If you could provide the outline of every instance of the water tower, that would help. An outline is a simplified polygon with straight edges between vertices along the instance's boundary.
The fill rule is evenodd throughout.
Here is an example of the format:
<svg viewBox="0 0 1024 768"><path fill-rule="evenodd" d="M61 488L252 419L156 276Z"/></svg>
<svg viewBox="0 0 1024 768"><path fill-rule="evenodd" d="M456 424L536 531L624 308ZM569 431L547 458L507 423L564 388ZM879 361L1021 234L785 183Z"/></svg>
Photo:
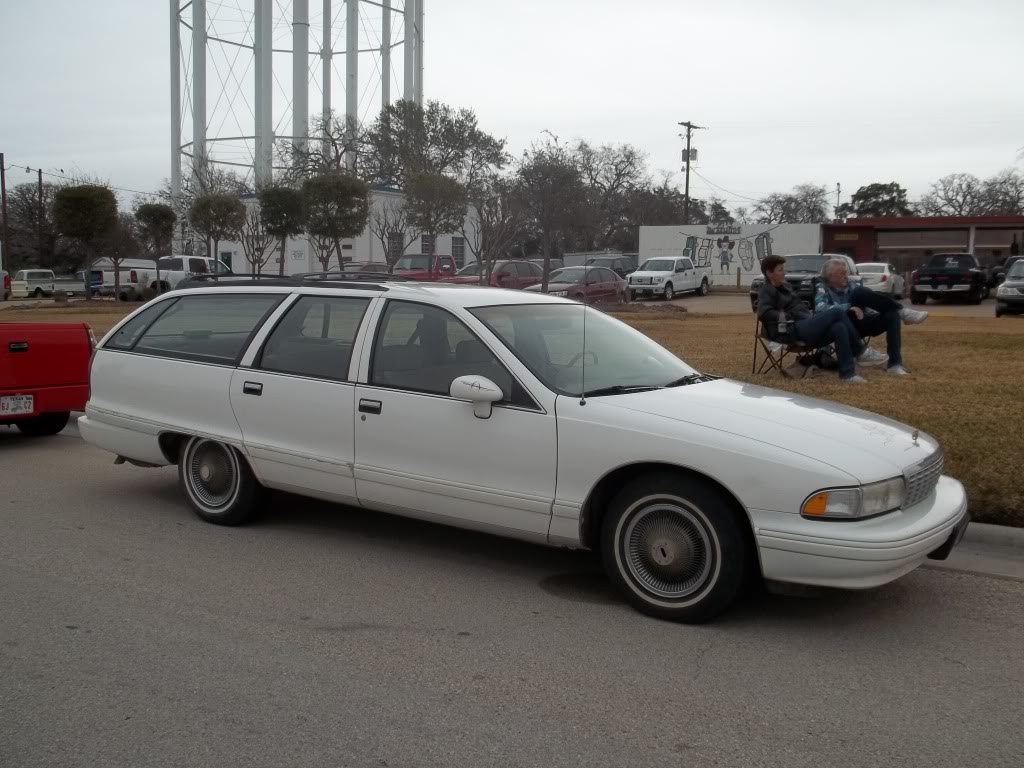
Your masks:
<svg viewBox="0 0 1024 768"><path fill-rule="evenodd" d="M234 170L251 184L268 182L273 176L275 140L302 142L307 135L312 110L326 115L333 111L351 121L372 122L383 106L401 98L423 104L423 0L170 0L171 112L172 187L176 196L181 190L182 174L195 174L205 167ZM319 103L310 108L311 93Z"/></svg>

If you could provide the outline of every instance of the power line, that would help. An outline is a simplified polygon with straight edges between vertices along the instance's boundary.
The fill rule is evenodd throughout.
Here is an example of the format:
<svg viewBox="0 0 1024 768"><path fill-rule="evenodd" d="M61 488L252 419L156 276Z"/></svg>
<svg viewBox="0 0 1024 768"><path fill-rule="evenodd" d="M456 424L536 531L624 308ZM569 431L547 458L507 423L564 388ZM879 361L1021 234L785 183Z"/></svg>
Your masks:
<svg viewBox="0 0 1024 768"><path fill-rule="evenodd" d="M711 186L721 191L734 196L739 199L755 203L759 203L761 199L748 197L724 188L716 184L705 177L696 170L693 170L694 174Z"/></svg>
<svg viewBox="0 0 1024 768"><path fill-rule="evenodd" d="M29 172L36 172L49 177L62 179L68 181L77 182L81 180L61 173L50 172L35 168L12 163L6 166L8 169L15 168ZM103 184L113 190L123 192L142 195L155 195L159 193L149 191L144 191L119 187L107 184Z"/></svg>

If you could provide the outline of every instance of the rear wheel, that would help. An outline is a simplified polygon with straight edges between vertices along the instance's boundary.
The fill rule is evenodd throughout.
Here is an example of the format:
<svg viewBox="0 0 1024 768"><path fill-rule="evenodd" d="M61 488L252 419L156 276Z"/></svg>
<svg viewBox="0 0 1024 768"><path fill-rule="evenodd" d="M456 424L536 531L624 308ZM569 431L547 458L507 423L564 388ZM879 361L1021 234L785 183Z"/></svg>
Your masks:
<svg viewBox="0 0 1024 768"><path fill-rule="evenodd" d="M18 429L27 436L34 437L51 436L60 433L68 424L70 417L69 411L43 414L15 422Z"/></svg>
<svg viewBox="0 0 1024 768"><path fill-rule="evenodd" d="M602 525L602 556L609 578L636 609L659 618L691 623L706 621L726 610L737 598L743 588L751 559L738 515L725 495L709 483L670 473L658 473L641 477L627 485L612 501Z"/></svg>
<svg viewBox="0 0 1024 768"><path fill-rule="evenodd" d="M40 288L36 288L33 293L33 296L37 299L41 299L44 295L44 291Z"/></svg>
<svg viewBox="0 0 1024 768"><path fill-rule="evenodd" d="M195 437L188 440L179 458L179 482L190 505L198 516L208 522L223 525L238 525L249 519L254 512L260 488L248 464L235 448L210 439Z"/></svg>
<svg viewBox="0 0 1024 768"><path fill-rule="evenodd" d="M667 301L672 301L675 295L673 285L669 283L665 285L664 294L664 299Z"/></svg>
<svg viewBox="0 0 1024 768"><path fill-rule="evenodd" d="M709 287L708 282L706 278L704 278L701 283L697 291L698 295L703 297L707 295L709 291Z"/></svg>

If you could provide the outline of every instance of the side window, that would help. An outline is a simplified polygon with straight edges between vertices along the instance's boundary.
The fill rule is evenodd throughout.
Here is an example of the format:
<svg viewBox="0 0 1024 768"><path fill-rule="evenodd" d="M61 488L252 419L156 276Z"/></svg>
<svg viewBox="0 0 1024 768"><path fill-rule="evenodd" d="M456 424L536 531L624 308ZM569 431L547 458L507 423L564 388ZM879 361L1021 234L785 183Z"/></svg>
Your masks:
<svg viewBox="0 0 1024 768"><path fill-rule="evenodd" d="M189 271L193 273L200 274L208 273L208 266L206 260L199 258L189 258Z"/></svg>
<svg viewBox="0 0 1024 768"><path fill-rule="evenodd" d="M690 259L681 259L678 263L679 267L681 267L684 271L688 271L693 269L693 265Z"/></svg>
<svg viewBox="0 0 1024 768"><path fill-rule="evenodd" d="M504 396L502 402L527 407L537 407L498 358L458 319L446 311L432 306L393 300L389 300L376 335L370 373L370 384L377 386L448 396L451 384L458 376L481 374L497 384Z"/></svg>
<svg viewBox="0 0 1024 768"><path fill-rule="evenodd" d="M149 327L135 346L135 351L159 356L213 363L234 365L243 352L250 338L273 309L284 297L280 294L219 294L189 296L181 298Z"/></svg>
<svg viewBox="0 0 1024 768"><path fill-rule="evenodd" d="M103 348L127 351L131 350L142 334L150 324L174 304L174 299L154 304L138 314L120 328L105 344Z"/></svg>
<svg viewBox="0 0 1024 768"><path fill-rule="evenodd" d="M304 296L294 304L268 338L256 366L264 370L339 381L347 381L354 341L370 299L354 297Z"/></svg>
<svg viewBox="0 0 1024 768"><path fill-rule="evenodd" d="M159 262L159 266L162 271L183 271L184 267L183 266L182 259L178 258L174 258L170 259L161 259Z"/></svg>

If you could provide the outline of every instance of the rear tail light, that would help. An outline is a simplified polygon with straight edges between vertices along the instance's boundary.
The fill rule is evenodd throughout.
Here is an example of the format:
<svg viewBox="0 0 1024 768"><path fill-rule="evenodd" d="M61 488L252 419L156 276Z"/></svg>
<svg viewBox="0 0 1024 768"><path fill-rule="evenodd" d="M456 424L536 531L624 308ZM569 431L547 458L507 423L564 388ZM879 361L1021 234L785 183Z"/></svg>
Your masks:
<svg viewBox="0 0 1024 768"><path fill-rule="evenodd" d="M87 387L87 403L91 398L91 384L92 378L91 374L93 363L95 359L95 352L97 344L97 339L91 327L87 324L85 325L90 346L90 356L88 368Z"/></svg>
<svg viewBox="0 0 1024 768"><path fill-rule="evenodd" d="M130 282L134 283L138 283L138 275L136 270L131 270L129 280L130 278Z"/></svg>
<svg viewBox="0 0 1024 768"><path fill-rule="evenodd" d="M888 278L888 275L883 274L880 278L880 282L885 283L883 282L887 282Z"/></svg>

